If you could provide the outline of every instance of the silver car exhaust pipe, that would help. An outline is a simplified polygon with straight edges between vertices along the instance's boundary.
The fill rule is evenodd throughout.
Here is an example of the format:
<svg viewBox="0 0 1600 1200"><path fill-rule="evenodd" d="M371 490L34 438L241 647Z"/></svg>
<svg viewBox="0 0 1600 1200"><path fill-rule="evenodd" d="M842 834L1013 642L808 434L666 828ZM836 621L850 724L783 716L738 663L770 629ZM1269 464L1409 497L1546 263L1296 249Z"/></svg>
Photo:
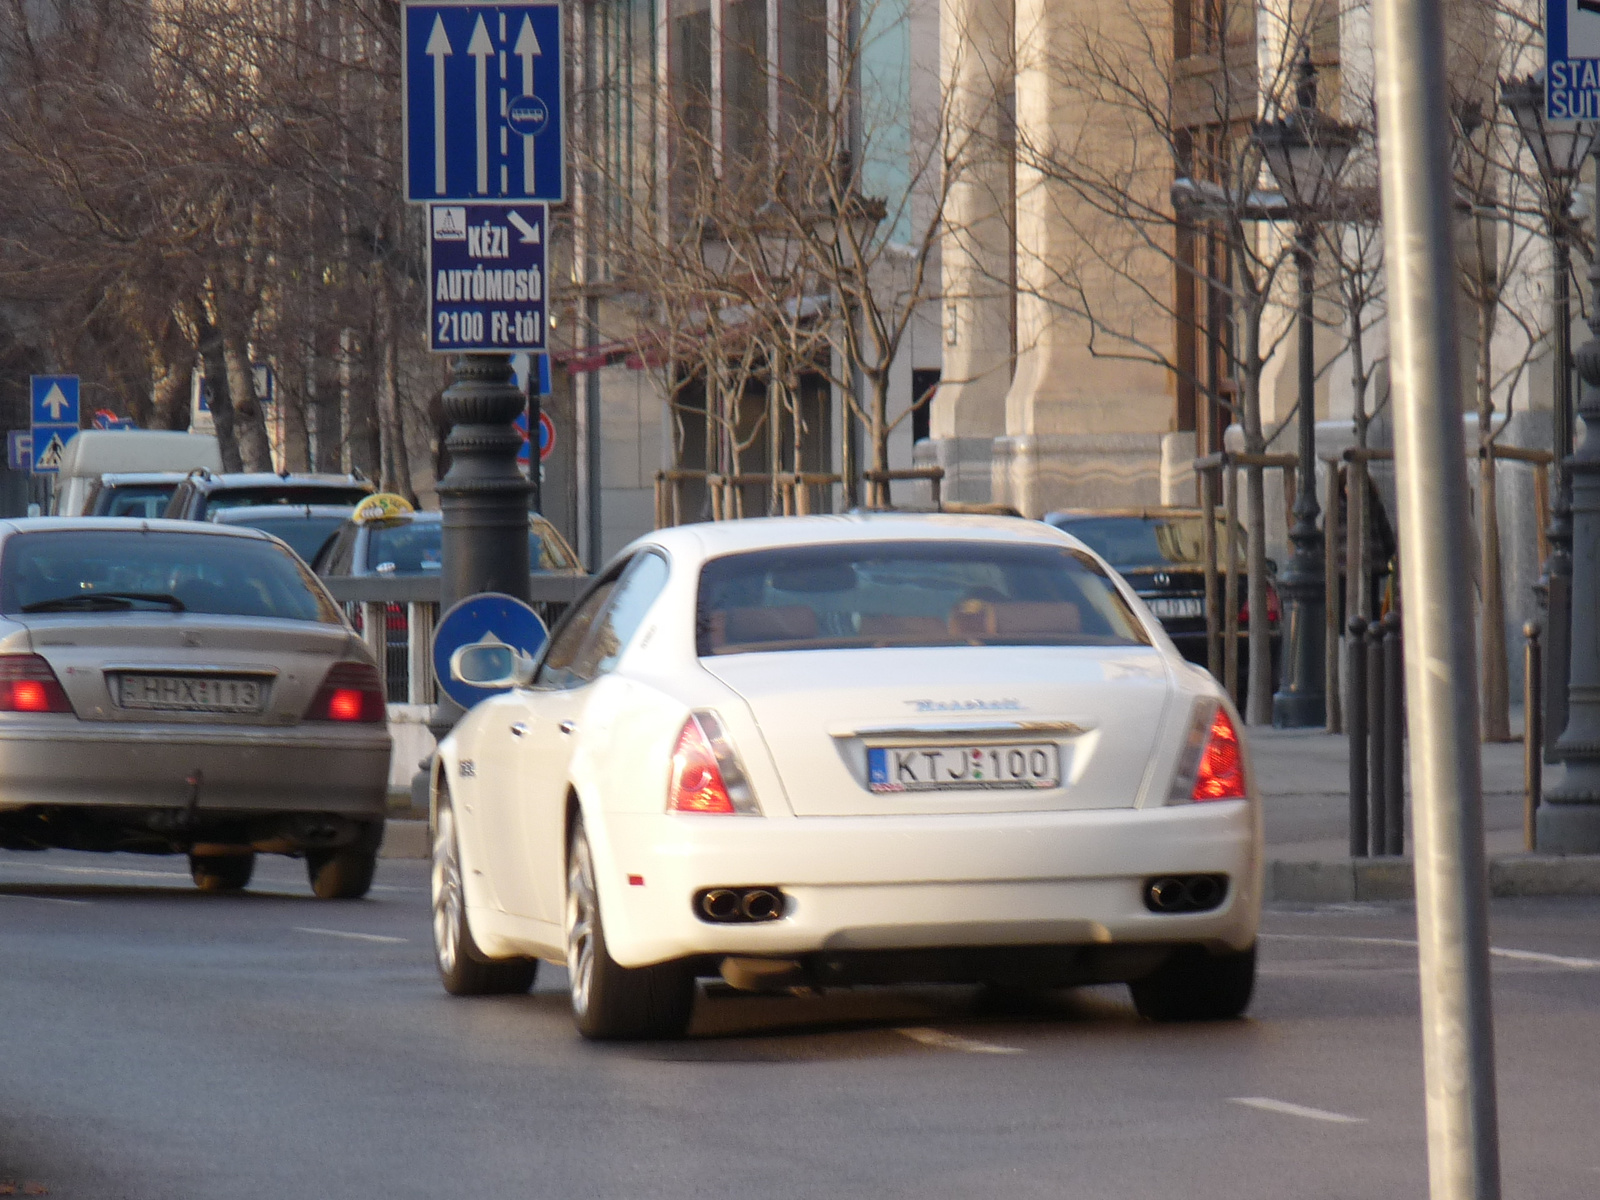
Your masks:
<svg viewBox="0 0 1600 1200"><path fill-rule="evenodd" d="M1227 876L1218 874L1156 876L1146 881L1144 893L1145 906L1153 912L1168 914L1204 912L1218 908L1226 898L1228 881Z"/></svg>
<svg viewBox="0 0 1600 1200"><path fill-rule="evenodd" d="M778 887L750 887L738 888L720 887L701 890L695 895L693 905L695 913L701 920L713 923L762 923L781 919L785 913L787 898Z"/></svg>

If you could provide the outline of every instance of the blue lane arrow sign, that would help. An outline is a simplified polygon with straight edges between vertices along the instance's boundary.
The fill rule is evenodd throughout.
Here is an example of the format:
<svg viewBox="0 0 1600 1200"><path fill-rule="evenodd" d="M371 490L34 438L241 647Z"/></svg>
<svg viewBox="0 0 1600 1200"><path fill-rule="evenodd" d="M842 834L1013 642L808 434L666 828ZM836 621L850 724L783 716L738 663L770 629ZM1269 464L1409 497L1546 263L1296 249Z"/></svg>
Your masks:
<svg viewBox="0 0 1600 1200"><path fill-rule="evenodd" d="M33 425L48 424L68 424L77 425L79 418L80 385L78 376L32 376L30 380L32 403L32 421Z"/></svg>
<svg viewBox="0 0 1600 1200"><path fill-rule="evenodd" d="M433 662L437 680L442 690L465 710L482 700L506 690L479 688L450 678L449 665L452 654L462 646L489 641L509 645L531 656L537 655L549 635L543 621L529 605L513 597L497 593L481 593L461 600L442 616L434 634Z"/></svg>
<svg viewBox="0 0 1600 1200"><path fill-rule="evenodd" d="M548 2L484 4L410 1L404 7L402 64L405 117L406 199L411 202L504 203L536 201L559 203L565 200L564 70L561 5Z"/></svg>

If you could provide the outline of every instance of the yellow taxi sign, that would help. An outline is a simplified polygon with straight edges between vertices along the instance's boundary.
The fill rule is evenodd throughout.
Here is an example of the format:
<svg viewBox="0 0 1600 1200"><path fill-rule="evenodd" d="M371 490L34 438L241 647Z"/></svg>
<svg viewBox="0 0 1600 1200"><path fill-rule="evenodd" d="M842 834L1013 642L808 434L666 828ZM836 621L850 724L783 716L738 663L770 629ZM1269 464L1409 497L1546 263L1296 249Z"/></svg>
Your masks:
<svg viewBox="0 0 1600 1200"><path fill-rule="evenodd" d="M358 524L384 520L411 514L415 511L414 506L402 496L394 493L377 493L367 497L354 509L351 519Z"/></svg>

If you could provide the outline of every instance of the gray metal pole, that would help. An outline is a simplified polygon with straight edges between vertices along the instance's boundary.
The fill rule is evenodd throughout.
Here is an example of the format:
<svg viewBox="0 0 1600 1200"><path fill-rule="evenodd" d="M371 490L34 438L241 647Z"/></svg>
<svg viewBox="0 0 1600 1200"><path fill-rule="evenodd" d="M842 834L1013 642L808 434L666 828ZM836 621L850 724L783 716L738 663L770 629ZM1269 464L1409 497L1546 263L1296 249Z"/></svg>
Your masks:
<svg viewBox="0 0 1600 1200"><path fill-rule="evenodd" d="M1457 341L1449 115L1441 0L1374 0L1378 127L1389 305L1401 582L1409 629L1405 662L1410 740L1421 1005L1431 1200L1499 1200L1500 1181L1486 898L1466 470L1461 450L1461 387Z"/></svg>
<svg viewBox="0 0 1600 1200"><path fill-rule="evenodd" d="M1351 858L1364 857L1368 854L1368 711L1366 657L1366 619L1355 614L1348 621L1348 710L1347 717L1349 789L1349 841Z"/></svg>
<svg viewBox="0 0 1600 1200"><path fill-rule="evenodd" d="M1324 726L1326 713L1324 672L1325 592L1323 535L1316 522L1320 511L1316 495L1314 313L1314 229L1309 223L1297 227L1295 251L1299 292L1298 333L1298 449L1297 494L1293 509L1295 523L1288 536L1294 550L1279 583L1286 619L1281 685L1273 700L1272 724L1280 729Z"/></svg>

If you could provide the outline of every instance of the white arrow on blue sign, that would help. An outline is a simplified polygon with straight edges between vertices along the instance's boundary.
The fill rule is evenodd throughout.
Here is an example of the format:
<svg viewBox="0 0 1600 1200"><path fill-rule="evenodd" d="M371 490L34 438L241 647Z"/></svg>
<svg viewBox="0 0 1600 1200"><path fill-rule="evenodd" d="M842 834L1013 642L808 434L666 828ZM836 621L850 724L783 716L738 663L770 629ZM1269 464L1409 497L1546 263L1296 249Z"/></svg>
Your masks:
<svg viewBox="0 0 1600 1200"><path fill-rule="evenodd" d="M1600 0L1546 0L1546 29L1547 63L1545 86L1546 118L1552 121L1593 120L1600 118Z"/></svg>
<svg viewBox="0 0 1600 1200"><path fill-rule="evenodd" d="M57 474L66 446L79 431L80 395L79 379L75 376L33 376L30 380L32 468L34 474Z"/></svg>
<svg viewBox="0 0 1600 1200"><path fill-rule="evenodd" d="M481 688L452 679L449 668L450 660L456 650L468 644L495 643L509 645L530 656L538 655L548 637L548 631L536 611L523 601L501 593L482 593L461 599L440 618L433 640L433 660L436 677L441 689L464 709L469 709L479 701L509 689Z"/></svg>
<svg viewBox="0 0 1600 1200"><path fill-rule="evenodd" d="M411 202L561 202L565 200L564 68L561 5L554 3L461 4L407 2L403 22L406 199Z"/></svg>

